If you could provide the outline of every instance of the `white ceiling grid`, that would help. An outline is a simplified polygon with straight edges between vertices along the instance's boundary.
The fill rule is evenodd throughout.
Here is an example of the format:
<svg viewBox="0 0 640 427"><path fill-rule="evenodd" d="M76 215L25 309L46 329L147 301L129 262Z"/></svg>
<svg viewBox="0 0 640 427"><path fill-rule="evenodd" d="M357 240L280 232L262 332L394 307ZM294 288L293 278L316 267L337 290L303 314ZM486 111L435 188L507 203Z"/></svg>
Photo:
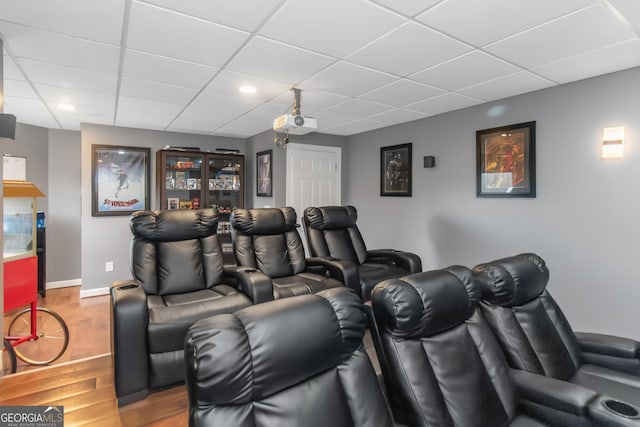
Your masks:
<svg viewBox="0 0 640 427"><path fill-rule="evenodd" d="M640 3L636 0L351 0L188 0L0 0L0 35L4 42L4 66L5 112L15 114L20 122L46 127L78 130L82 122L246 138L269 129L275 117L291 110L293 85L302 89L301 113L318 118L320 133L349 135L413 120L640 65ZM237 92L240 85L255 85L257 93L247 96ZM63 111L58 104L74 104L77 110Z"/></svg>

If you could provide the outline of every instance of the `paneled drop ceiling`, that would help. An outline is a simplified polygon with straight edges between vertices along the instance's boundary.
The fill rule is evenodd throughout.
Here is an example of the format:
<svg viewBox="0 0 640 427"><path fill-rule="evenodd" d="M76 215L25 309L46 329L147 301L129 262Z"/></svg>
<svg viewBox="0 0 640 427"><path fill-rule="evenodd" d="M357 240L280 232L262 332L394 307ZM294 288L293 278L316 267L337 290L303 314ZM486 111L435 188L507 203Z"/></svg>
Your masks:
<svg viewBox="0 0 640 427"><path fill-rule="evenodd" d="M144 0L0 0L0 34L4 42L4 66L5 112L15 114L20 122L51 128L78 130L82 122L246 138L271 128L274 117L292 110L292 86L302 88L302 114L318 118L320 133L350 135L640 65L640 0L627 0ZM255 85L256 93L243 96L237 89L243 85ZM59 104L71 104L76 109L64 110Z"/></svg>

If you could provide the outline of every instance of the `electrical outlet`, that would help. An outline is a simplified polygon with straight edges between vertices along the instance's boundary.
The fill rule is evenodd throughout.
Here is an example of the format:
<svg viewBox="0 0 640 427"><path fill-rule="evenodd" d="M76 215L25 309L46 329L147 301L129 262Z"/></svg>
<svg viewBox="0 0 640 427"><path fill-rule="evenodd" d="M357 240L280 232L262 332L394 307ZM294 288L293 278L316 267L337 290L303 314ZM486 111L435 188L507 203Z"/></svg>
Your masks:
<svg viewBox="0 0 640 427"><path fill-rule="evenodd" d="M113 261L110 261L105 263L105 271L108 272L112 272L114 269L114 265Z"/></svg>

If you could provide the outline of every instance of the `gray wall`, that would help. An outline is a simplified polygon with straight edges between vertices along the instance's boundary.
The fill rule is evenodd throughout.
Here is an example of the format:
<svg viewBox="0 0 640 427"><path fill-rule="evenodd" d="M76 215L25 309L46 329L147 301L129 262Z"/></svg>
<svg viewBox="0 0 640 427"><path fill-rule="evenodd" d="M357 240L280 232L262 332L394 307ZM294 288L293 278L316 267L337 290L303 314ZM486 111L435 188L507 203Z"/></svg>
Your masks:
<svg viewBox="0 0 640 427"><path fill-rule="evenodd" d="M245 150L245 143L243 139L166 132L88 124L81 124L82 201L81 246L82 255L81 264L82 291L84 295L89 295L91 290L108 287L113 281L131 279L129 267L129 247L131 236L129 229L129 216L91 217L91 144L97 144L131 146L151 148L151 208L157 209L157 201L155 191L155 152L167 145L180 146L200 147L202 151L213 151L217 148L225 148ZM114 262L114 272L105 272L105 264L108 260Z"/></svg>
<svg viewBox="0 0 640 427"><path fill-rule="evenodd" d="M549 288L575 329L620 334L638 339L640 288L637 282L640 200L640 67L625 71L544 90L384 129L350 137L346 200L358 208L360 227L369 247L397 247L417 252L422 257L425 270L456 264L471 266L481 262L526 251L536 252L546 260L551 272ZM533 199L483 199L475 197L475 131L486 128L537 120L537 197ZM413 141L413 198L379 197L379 147ZM625 126L625 159L602 161L600 155L603 127ZM426 154L436 156L436 168L422 169L422 159ZM501 115L491 115L501 109Z"/></svg>
<svg viewBox="0 0 640 427"><path fill-rule="evenodd" d="M248 207L262 208L266 205L273 207L284 207L286 203L286 150L279 148L274 144L274 131L266 131L247 140L247 149L246 160L247 197ZM342 164L341 187L342 199L347 189L347 178L346 163L348 158L347 137L317 133L313 133L308 135L296 136L290 136L290 142L294 143L325 146L340 147L342 152ZM256 152L273 149L272 169L273 173L273 197L256 197Z"/></svg>
<svg viewBox="0 0 640 427"><path fill-rule="evenodd" d="M4 138L0 138L0 151L4 154L10 154L16 156L23 156L27 158L27 179L35 184L47 197L37 198L37 209L46 213L48 209L48 201L49 197L48 190L48 130L40 127L22 124L18 123L16 127L16 137L15 141Z"/></svg>
<svg viewBox="0 0 640 427"><path fill-rule="evenodd" d="M48 210L46 219L47 231L47 255L46 259L47 277L47 282L55 282L81 279L81 186L80 131L48 130L49 147L48 166Z"/></svg>

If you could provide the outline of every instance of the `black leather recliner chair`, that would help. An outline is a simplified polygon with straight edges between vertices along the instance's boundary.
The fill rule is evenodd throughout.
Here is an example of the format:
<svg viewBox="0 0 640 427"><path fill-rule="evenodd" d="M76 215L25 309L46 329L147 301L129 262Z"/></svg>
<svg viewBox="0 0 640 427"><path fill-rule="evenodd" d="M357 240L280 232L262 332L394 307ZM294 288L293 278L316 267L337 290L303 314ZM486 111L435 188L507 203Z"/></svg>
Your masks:
<svg viewBox="0 0 640 427"><path fill-rule="evenodd" d="M328 257L350 261L358 267L359 281L356 290L364 301L368 301L372 289L379 282L386 279L396 278L422 271L421 259L416 254L390 249L368 250L356 224L357 218L356 208L352 206L329 206L327 207L310 207L304 210L304 223L309 249L312 256L321 257Z"/></svg>
<svg viewBox="0 0 640 427"><path fill-rule="evenodd" d="M194 426L253 426L258 427L291 426L319 427L334 426L367 426L392 427L391 417L373 368L363 346L363 336L367 323L362 304L354 292L344 286L314 294L274 301L243 309L231 315L219 315L198 321L189 330L185 343L187 389L189 397L189 425Z"/></svg>
<svg viewBox="0 0 640 427"><path fill-rule="evenodd" d="M144 398L151 389L159 389L184 381L184 338L188 328L197 320L217 313L231 313L241 308L251 305L251 300L245 294L222 282L223 277L223 260L221 248L217 235L217 216L213 209L201 210L143 211L136 212L131 216L130 226L133 236L131 247L131 269L133 280L114 283L111 288L112 330L112 347L116 395L120 406Z"/></svg>
<svg viewBox="0 0 640 427"><path fill-rule="evenodd" d="M297 217L294 208L287 207L283 208L235 209L230 220L232 228L233 247L237 265L254 270L251 275L253 286L260 295L255 299L259 302L313 293L329 288L340 287L357 279L357 269L350 263L338 260L328 260L317 258L305 258L304 250L300 236L296 228Z"/></svg>
<svg viewBox="0 0 640 427"><path fill-rule="evenodd" d="M410 426L540 426L544 424L574 426L589 425L590 404L597 398L596 393L585 388L542 376L510 369L498 343L477 307L479 294L473 283L471 270L455 265L446 269L419 273L382 282L373 289L371 299L382 342L390 369L382 372L397 420Z"/></svg>
<svg viewBox="0 0 640 427"><path fill-rule="evenodd" d="M640 409L640 343L634 340L599 334L585 334L575 333L559 307L546 289L549 278L549 271L543 259L534 254L526 253L474 266L475 278L482 290L482 312L501 344L510 365L515 368L577 384L636 406Z"/></svg>

